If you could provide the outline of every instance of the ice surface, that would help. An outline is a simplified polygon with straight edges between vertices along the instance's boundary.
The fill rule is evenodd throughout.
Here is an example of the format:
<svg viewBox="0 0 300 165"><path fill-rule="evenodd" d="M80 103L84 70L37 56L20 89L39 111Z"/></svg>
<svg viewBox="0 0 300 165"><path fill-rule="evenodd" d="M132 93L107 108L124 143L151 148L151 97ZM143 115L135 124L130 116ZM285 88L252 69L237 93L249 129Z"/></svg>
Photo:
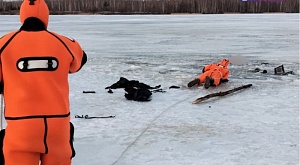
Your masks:
<svg viewBox="0 0 300 165"><path fill-rule="evenodd" d="M75 148L77 153L72 165L226 165L299 165L299 14L224 14L220 15L124 15L105 16L101 15L85 16L50 16L49 30L77 39L89 57L88 61L81 71L70 76L71 119L75 126ZM241 56L247 58L247 63L242 65L230 65L230 81L215 88L203 89L202 87L187 89L186 84L200 73L203 66L231 56ZM138 102L126 100L123 89L113 90L114 94L109 94L104 88L117 81L121 76L131 79L135 79L152 86L161 85L166 93L154 93L150 102ZM195 99L214 92L227 90L250 83L254 85L250 88L221 98L211 99L199 104L190 104ZM19 27L18 16L0 16L1 20L0 29L0 36ZM280 65L284 65L286 71L294 71L296 75L279 76L274 74L274 68ZM88 120L74 118L75 115L86 115L93 116L102 116L117 115L114 119L92 119ZM250 72L256 68L268 70L267 74ZM82 94L87 90L94 90L96 94ZM168 89L172 85L180 86L180 89Z"/></svg>

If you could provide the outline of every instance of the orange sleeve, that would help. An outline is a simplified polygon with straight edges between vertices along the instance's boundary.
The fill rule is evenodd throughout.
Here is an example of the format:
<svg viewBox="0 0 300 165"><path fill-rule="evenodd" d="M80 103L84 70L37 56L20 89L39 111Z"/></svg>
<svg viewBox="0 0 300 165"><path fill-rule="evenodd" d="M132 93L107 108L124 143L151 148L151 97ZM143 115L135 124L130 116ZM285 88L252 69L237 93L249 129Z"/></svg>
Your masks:
<svg viewBox="0 0 300 165"><path fill-rule="evenodd" d="M2 75L2 64L1 55L3 47L6 42L5 36L2 36L0 39L0 83L2 83L2 78L3 80Z"/></svg>
<svg viewBox="0 0 300 165"><path fill-rule="evenodd" d="M4 49L6 45L6 44L13 35L16 34L16 31L9 33L5 35L0 38L0 82L1 84L3 79L2 74L2 61L1 59L2 55L1 57L2 52Z"/></svg>
<svg viewBox="0 0 300 165"><path fill-rule="evenodd" d="M7 41L6 37L7 38L8 37L2 36L0 39L0 94L2 94L3 90L3 84L2 80L3 81L2 66L2 62L1 57L3 56L1 56L4 46Z"/></svg>
<svg viewBox="0 0 300 165"><path fill-rule="evenodd" d="M82 66L86 63L87 59L87 57L85 53L82 49L79 43L74 39L72 39L62 36L61 38L64 43L65 43L69 50L71 54L73 59L70 65L70 68L69 73L74 73L80 70Z"/></svg>
<svg viewBox="0 0 300 165"><path fill-rule="evenodd" d="M222 69L223 78L222 76L222 78L223 80L228 79L229 75L229 70L226 68Z"/></svg>
<svg viewBox="0 0 300 165"><path fill-rule="evenodd" d="M73 73L79 71L84 64L85 64L87 59L86 60L86 55L84 51L82 49L78 42L74 40L75 42L74 41L75 46L74 44L74 49L75 49L73 54L74 56L74 58L70 66L70 73Z"/></svg>
<svg viewBox="0 0 300 165"><path fill-rule="evenodd" d="M209 64L209 65L204 66L202 73L203 71L203 73L211 69L212 65L213 64Z"/></svg>
<svg viewBox="0 0 300 165"><path fill-rule="evenodd" d="M5 37L3 35L0 39L0 83L1 83L3 78L2 77L2 63L1 60L2 62L1 58L2 48L4 44L5 43L3 38Z"/></svg>

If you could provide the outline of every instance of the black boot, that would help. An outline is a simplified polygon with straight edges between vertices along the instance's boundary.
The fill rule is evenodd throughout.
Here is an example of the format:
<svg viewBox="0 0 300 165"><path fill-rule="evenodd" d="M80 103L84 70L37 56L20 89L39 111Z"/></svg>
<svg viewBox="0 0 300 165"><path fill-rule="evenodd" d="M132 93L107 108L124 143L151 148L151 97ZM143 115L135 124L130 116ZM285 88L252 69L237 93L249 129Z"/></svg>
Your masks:
<svg viewBox="0 0 300 165"><path fill-rule="evenodd" d="M200 80L197 78L195 79L190 82L189 82L187 86L189 87L193 87L195 85L200 83Z"/></svg>
<svg viewBox="0 0 300 165"><path fill-rule="evenodd" d="M214 79L208 76L206 76L205 80L205 84L204 85L205 89L207 89L214 83Z"/></svg>

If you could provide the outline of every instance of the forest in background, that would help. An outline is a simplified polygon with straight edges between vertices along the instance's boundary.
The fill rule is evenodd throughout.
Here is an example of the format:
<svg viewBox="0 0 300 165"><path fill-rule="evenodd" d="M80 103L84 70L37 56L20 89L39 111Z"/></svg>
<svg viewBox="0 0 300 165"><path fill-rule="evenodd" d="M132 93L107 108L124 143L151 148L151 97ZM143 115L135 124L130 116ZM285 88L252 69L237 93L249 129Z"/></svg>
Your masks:
<svg viewBox="0 0 300 165"><path fill-rule="evenodd" d="M184 13L207 14L239 13L271 13L275 12L294 13L299 13L299 0L248 0L247 2L239 0L45 0L48 5L51 14L163 14ZM12 1L0 0L0 14L18 14L21 0Z"/></svg>

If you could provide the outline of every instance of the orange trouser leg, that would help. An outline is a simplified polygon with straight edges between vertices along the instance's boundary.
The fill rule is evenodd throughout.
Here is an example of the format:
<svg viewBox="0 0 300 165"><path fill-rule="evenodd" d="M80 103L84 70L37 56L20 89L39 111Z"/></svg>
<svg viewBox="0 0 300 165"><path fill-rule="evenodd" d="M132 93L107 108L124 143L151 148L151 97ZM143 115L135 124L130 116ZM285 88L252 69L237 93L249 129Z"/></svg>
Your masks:
<svg viewBox="0 0 300 165"><path fill-rule="evenodd" d="M5 165L39 165L39 160L41 163L41 165L71 165L71 156L72 152L69 140L70 140L70 124L68 118L51 118L45 119L41 118L39 119L10 120L7 120L7 124L3 148L5 161Z"/></svg>
<svg viewBox="0 0 300 165"><path fill-rule="evenodd" d="M205 72L198 77L200 81L200 83L204 83L205 81L206 76L208 76L214 79L214 83L216 86L220 84L220 80L222 75L220 71L216 69L212 70L210 70Z"/></svg>
<svg viewBox="0 0 300 165"><path fill-rule="evenodd" d="M72 152L69 140L70 140L70 125L69 120L55 119L49 119L47 120L48 124L49 134L48 133L49 138L47 139L48 148L48 152L47 154L43 154L41 158L41 165L71 165L71 158ZM56 138L50 138L51 137L58 137Z"/></svg>
<svg viewBox="0 0 300 165"><path fill-rule="evenodd" d="M204 83L205 81L206 76L211 76L211 72L213 71L207 71L203 73L198 77L200 81L200 83Z"/></svg>
<svg viewBox="0 0 300 165"><path fill-rule="evenodd" d="M40 153L26 152L12 151L7 153L5 153L5 165L39 165L40 157Z"/></svg>
<svg viewBox="0 0 300 165"><path fill-rule="evenodd" d="M7 120L7 126L5 132L4 140L3 145L3 150L5 162L5 165L38 165L40 160L40 153L44 151L43 139L44 135L44 128L45 128L44 124L43 119L27 119L25 120Z"/></svg>
<svg viewBox="0 0 300 165"><path fill-rule="evenodd" d="M222 75L220 71L216 69L215 68L212 72L210 77L214 79L214 85L218 86L220 84L220 80Z"/></svg>
<svg viewBox="0 0 300 165"><path fill-rule="evenodd" d="M41 165L71 165L71 160L70 155L68 155L66 156L65 154L59 155L58 152L55 153L51 152L53 153L43 154L41 158L41 163L42 161Z"/></svg>

